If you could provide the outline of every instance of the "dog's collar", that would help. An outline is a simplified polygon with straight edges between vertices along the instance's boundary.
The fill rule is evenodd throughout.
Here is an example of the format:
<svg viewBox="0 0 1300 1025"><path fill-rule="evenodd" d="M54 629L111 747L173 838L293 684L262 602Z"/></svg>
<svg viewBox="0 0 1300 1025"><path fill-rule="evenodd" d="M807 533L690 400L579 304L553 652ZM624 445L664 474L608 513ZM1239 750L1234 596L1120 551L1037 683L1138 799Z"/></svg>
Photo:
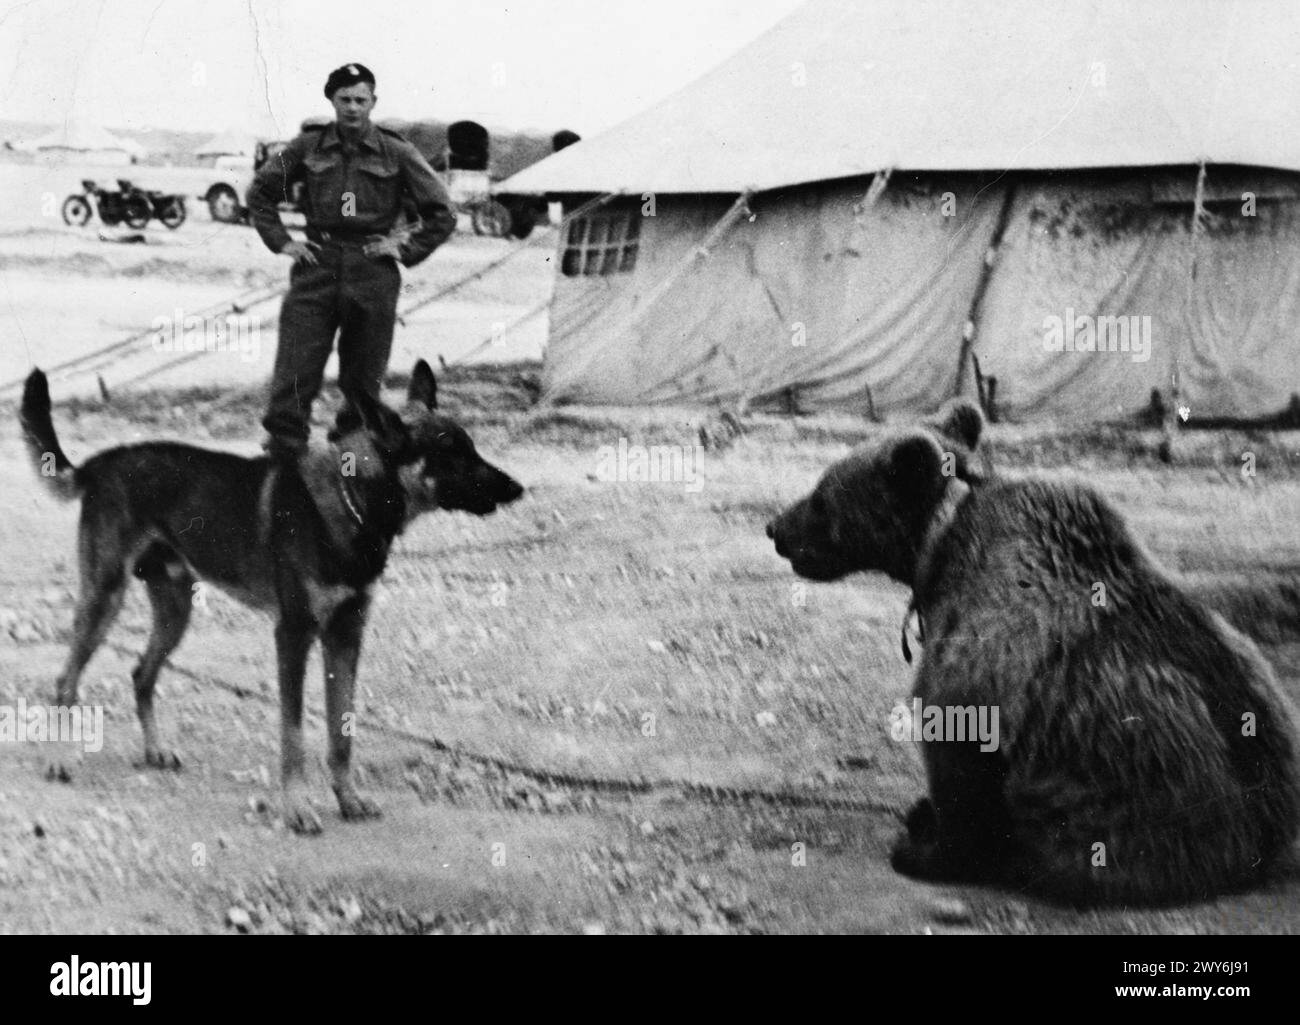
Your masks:
<svg viewBox="0 0 1300 1025"><path fill-rule="evenodd" d="M364 517L360 507L360 503L353 491L349 481L349 474L340 472L338 478L338 491L348 513L358 527L365 527ZM343 449L338 445L338 439L331 438L331 443L337 452L342 453Z"/></svg>
<svg viewBox="0 0 1300 1025"><path fill-rule="evenodd" d="M364 526L364 518L355 501L348 481L348 477L341 474L339 478L339 491L348 512L359 528Z"/></svg>
<svg viewBox="0 0 1300 1025"><path fill-rule="evenodd" d="M951 525L961 505L971 494L972 486L957 478L950 478L942 498L931 517L919 546L913 583L913 592L904 616L901 629L901 647L905 661L910 665L913 659L908 640L908 625L915 614L917 624L917 640L924 645L925 638L924 622L917 604L917 593L930 574L934 555L943 536Z"/></svg>

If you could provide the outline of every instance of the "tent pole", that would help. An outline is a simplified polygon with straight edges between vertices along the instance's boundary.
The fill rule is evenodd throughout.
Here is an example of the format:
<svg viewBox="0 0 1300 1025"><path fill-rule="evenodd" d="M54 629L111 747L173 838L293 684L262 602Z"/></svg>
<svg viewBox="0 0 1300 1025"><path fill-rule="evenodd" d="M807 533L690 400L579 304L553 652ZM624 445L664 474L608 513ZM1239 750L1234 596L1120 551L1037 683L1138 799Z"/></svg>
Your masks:
<svg viewBox="0 0 1300 1025"><path fill-rule="evenodd" d="M1162 438L1158 452L1159 457L1166 463L1172 462L1174 457L1174 441L1180 417L1185 419L1185 406L1181 397L1181 341L1176 336L1172 353L1171 392L1171 401L1166 405L1162 422ZM1206 162L1202 160L1198 166L1192 217L1189 234L1190 262L1187 295L1187 303L1190 308L1195 294L1198 271L1198 239L1203 230L1205 214L1204 203L1207 172Z"/></svg>
<svg viewBox="0 0 1300 1025"><path fill-rule="evenodd" d="M853 212L856 219L860 220L876 203L885 191L893 172L893 168L885 168L874 175L866 192L858 203L854 207Z"/></svg>
<svg viewBox="0 0 1300 1025"><path fill-rule="evenodd" d="M972 362L974 340L977 334L984 297L991 281L999 249L1009 222L1017 186L1014 180L1007 186L992 237L986 253L964 326L953 396L958 398L963 394L965 381L969 375L969 368Z"/></svg>

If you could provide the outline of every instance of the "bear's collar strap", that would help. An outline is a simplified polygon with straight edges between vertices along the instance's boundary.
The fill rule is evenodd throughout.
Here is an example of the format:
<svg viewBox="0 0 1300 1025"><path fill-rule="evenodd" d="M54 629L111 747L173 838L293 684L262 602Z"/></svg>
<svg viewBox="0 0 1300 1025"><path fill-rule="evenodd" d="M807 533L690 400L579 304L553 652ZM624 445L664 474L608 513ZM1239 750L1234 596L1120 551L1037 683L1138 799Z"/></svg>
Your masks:
<svg viewBox="0 0 1300 1025"><path fill-rule="evenodd" d="M960 506L971 493L971 486L958 478L951 478L927 526L918 552L912 597L906 610L901 629L901 647L904 659L910 665L913 660L908 638L908 625L915 614L917 624L917 639L923 645L925 641L924 624L917 603L916 595L922 583L928 578L934 554L942 537L952 523Z"/></svg>

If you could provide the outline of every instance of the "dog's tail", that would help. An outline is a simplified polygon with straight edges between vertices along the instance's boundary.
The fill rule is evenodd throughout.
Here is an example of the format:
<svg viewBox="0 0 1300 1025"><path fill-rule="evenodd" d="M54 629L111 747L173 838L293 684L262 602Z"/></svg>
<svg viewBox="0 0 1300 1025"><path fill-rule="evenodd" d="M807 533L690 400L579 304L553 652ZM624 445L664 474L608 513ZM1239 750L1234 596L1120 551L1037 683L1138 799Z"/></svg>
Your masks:
<svg viewBox="0 0 1300 1025"><path fill-rule="evenodd" d="M20 411L20 419L28 452L38 476L56 497L69 501L77 497L80 492L77 470L61 449L51 416L51 402L46 375L39 369L34 369L26 380Z"/></svg>

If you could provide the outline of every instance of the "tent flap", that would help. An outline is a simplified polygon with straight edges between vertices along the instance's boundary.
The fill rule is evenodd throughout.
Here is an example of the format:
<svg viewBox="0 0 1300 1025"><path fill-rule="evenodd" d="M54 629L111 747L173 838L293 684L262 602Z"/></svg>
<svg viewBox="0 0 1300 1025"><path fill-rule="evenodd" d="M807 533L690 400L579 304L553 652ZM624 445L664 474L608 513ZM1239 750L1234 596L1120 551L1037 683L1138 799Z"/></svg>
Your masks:
<svg viewBox="0 0 1300 1025"><path fill-rule="evenodd" d="M1300 314L1300 205L1292 201L1259 201L1251 216L1242 215L1240 195L1249 190L1249 181L1235 187L1236 203L1211 215L1196 244L1197 277L1192 281L1191 203L1152 206L1144 202L1146 182L1136 177L1125 185L1053 184L1027 189L1017 200L991 284L976 348L984 374L998 378L999 407L1012 417L1050 416L1094 420L1100 415L1125 415L1147 404L1152 388L1168 396L1177 364L1181 399L1195 416L1254 416L1277 412L1300 390L1300 360L1296 360L1294 327ZM1075 343L1056 352L1054 333L1058 325Z"/></svg>
<svg viewBox="0 0 1300 1025"><path fill-rule="evenodd" d="M548 400L628 404L763 400L793 389L803 408L850 407L880 411L938 407L954 390L962 332L1003 193L968 180L956 186L949 205L938 192L924 199L900 189L888 190L868 212L861 209L862 190L850 184L805 188L755 204L754 221L741 220L693 274L678 280L670 297L643 316L639 307L695 248L728 209L725 198L665 199L641 228L641 259L633 275L557 278L543 386Z"/></svg>

